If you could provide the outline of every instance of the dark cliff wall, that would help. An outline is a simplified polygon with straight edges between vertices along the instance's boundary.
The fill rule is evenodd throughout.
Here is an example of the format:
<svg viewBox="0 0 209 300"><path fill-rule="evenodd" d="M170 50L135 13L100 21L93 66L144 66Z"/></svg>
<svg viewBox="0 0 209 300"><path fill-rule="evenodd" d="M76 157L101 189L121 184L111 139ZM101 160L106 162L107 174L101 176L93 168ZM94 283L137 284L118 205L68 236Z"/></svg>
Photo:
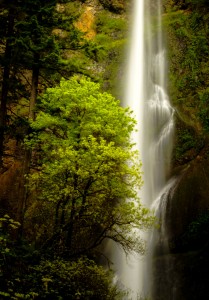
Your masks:
<svg viewBox="0 0 209 300"><path fill-rule="evenodd" d="M167 38L169 70L169 92L172 104L176 111L176 132L173 159L173 173L177 178L175 186L171 189L168 198L165 224L168 237L166 247L159 244L154 260L154 278L153 299L158 300L176 300L207 299L209 295L208 289L209 281L209 186L209 144L208 140L209 128L209 115L208 104L209 98L208 89L209 67L209 32L208 23L209 13L207 1L183 1L165 0L163 20Z"/></svg>
<svg viewBox="0 0 209 300"><path fill-rule="evenodd" d="M171 189L167 200L166 223L166 229L167 233L166 244L162 242L154 258L154 287L153 291L155 300L174 299L179 300L204 299L208 297L209 271L209 203L208 199L209 181L209 170L208 166L209 162L208 158L200 157L191 162L178 178L175 186Z"/></svg>

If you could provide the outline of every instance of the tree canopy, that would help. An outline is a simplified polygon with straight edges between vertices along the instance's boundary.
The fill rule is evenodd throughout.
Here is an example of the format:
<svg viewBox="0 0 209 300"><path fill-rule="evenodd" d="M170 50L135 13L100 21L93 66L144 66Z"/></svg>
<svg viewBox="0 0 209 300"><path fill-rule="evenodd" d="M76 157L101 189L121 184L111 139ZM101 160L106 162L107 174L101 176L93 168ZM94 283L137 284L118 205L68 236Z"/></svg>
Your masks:
<svg viewBox="0 0 209 300"><path fill-rule="evenodd" d="M30 119L31 132L24 141L31 153L31 166L26 188L30 192L28 200L25 206L24 221L22 225L8 215L4 215L0 220L0 294L3 298L16 299L99 299L122 299L126 293L120 287L113 283L113 273L110 268L106 270L97 262L103 254L105 242L108 238L120 245L127 254L131 251L143 253L145 248L138 231L133 229L148 229L153 223L153 218L141 204L138 195L138 191L142 184L139 155L130 140L130 134L135 128L135 121L129 108L120 107L120 102L108 93L101 92L99 85L82 76L75 76L68 80L62 79L57 87L47 89L45 93L38 98L36 120ZM17 234L20 229L23 235Z"/></svg>
<svg viewBox="0 0 209 300"><path fill-rule="evenodd" d="M148 211L141 206L137 193L142 183L138 151L133 150L133 146L130 141L130 133L134 130L135 122L128 108L122 108L117 100L109 94L100 92L100 86L85 78L74 77L69 80L61 80L59 87L49 88L41 99L40 106L41 111L37 115L36 119L31 125L34 131L26 143L34 149L34 163L38 163L39 169L31 174L30 181L37 194L39 201L50 204L50 209L54 219L50 221L47 240L44 244L44 248L54 248L61 253L67 253L71 255L81 254L95 248L108 238L117 242L127 251L134 250L142 253L144 249L140 238L134 234L132 228L146 228L150 226L152 218L148 217Z"/></svg>

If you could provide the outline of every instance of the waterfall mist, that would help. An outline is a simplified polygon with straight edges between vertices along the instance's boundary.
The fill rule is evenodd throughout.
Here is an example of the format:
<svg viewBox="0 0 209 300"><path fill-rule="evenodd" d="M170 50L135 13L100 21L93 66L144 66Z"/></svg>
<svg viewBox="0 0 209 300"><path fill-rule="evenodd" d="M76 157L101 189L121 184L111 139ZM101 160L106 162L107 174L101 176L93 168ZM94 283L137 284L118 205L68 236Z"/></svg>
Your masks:
<svg viewBox="0 0 209 300"><path fill-rule="evenodd" d="M140 152L143 168L143 175L144 185L140 193L141 200L144 205L151 208L154 204L156 211L164 209L166 200L161 194L166 195L165 191L167 184L169 174L174 126L173 116L174 111L169 102L169 98L166 91L166 52L164 46L161 22L161 1L143 0L135 0L133 11L133 21L129 55L129 63L127 71L127 83L125 97L125 105L131 107L137 121L137 126L138 132L133 134L132 138ZM152 269L151 262L154 243L154 239L148 242L148 250L145 257L141 257L134 255L128 258L123 257L118 272L119 279L125 287L132 290L131 299L137 299L137 297L150 297L151 293ZM150 238L146 234L139 233L147 242ZM152 28L151 19L155 23ZM163 214L162 210L160 213L159 215ZM169 188L171 183L168 183Z"/></svg>

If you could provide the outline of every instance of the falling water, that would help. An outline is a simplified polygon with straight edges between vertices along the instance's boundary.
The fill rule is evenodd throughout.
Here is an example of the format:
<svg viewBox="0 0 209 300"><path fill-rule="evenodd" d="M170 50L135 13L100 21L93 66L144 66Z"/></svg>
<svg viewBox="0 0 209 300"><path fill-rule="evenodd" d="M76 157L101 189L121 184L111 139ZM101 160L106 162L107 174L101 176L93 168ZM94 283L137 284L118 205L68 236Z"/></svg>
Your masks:
<svg viewBox="0 0 209 300"><path fill-rule="evenodd" d="M174 111L169 102L168 96L166 92L166 54L163 42L163 38L161 24L161 0L135 0L133 12L134 19L132 32L126 94L125 100L127 105L131 107L134 112L138 125L138 133L133 135L133 139L140 151L143 166L144 180L144 186L141 192L141 199L144 205L151 207L154 202L157 203L158 209L163 209L165 200L161 203L160 193L165 194L165 188L167 185L172 147L173 132L174 126L173 117ZM147 296L150 292L151 270L151 265L149 261L151 253L145 258L132 256L128 261L124 260L123 272L125 286L133 290L132 299L137 299L137 294L141 297ZM151 19L154 23L154 26L151 25Z"/></svg>

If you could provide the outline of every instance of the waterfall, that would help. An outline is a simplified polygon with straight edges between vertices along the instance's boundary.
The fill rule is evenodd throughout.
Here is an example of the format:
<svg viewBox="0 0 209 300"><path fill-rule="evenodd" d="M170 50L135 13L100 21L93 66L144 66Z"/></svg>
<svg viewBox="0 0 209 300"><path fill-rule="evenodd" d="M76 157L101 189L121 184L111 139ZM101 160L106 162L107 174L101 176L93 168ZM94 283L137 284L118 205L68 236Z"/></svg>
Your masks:
<svg viewBox="0 0 209 300"><path fill-rule="evenodd" d="M169 102L169 98L166 91L166 52L164 47L161 20L161 1L143 0L135 0L133 11L133 20L128 69L127 76L127 86L125 98L126 105L131 107L134 112L138 127L138 132L133 134L132 138L140 152L143 168L144 178L144 185L140 194L142 203L146 206L151 207L154 202L157 209L163 210L166 202L165 196L161 197L160 195L166 195L165 191L167 184L169 189L171 184L168 180L172 148L174 125L173 117L174 111ZM152 250L150 250L145 258L141 257L133 256L128 259L124 259L122 270L122 281L125 286L134 291L130 299L137 299L137 296L142 298L150 295L151 269L151 261ZM154 26L151 25L151 19L154 23ZM147 239L149 238L143 235L143 238Z"/></svg>

